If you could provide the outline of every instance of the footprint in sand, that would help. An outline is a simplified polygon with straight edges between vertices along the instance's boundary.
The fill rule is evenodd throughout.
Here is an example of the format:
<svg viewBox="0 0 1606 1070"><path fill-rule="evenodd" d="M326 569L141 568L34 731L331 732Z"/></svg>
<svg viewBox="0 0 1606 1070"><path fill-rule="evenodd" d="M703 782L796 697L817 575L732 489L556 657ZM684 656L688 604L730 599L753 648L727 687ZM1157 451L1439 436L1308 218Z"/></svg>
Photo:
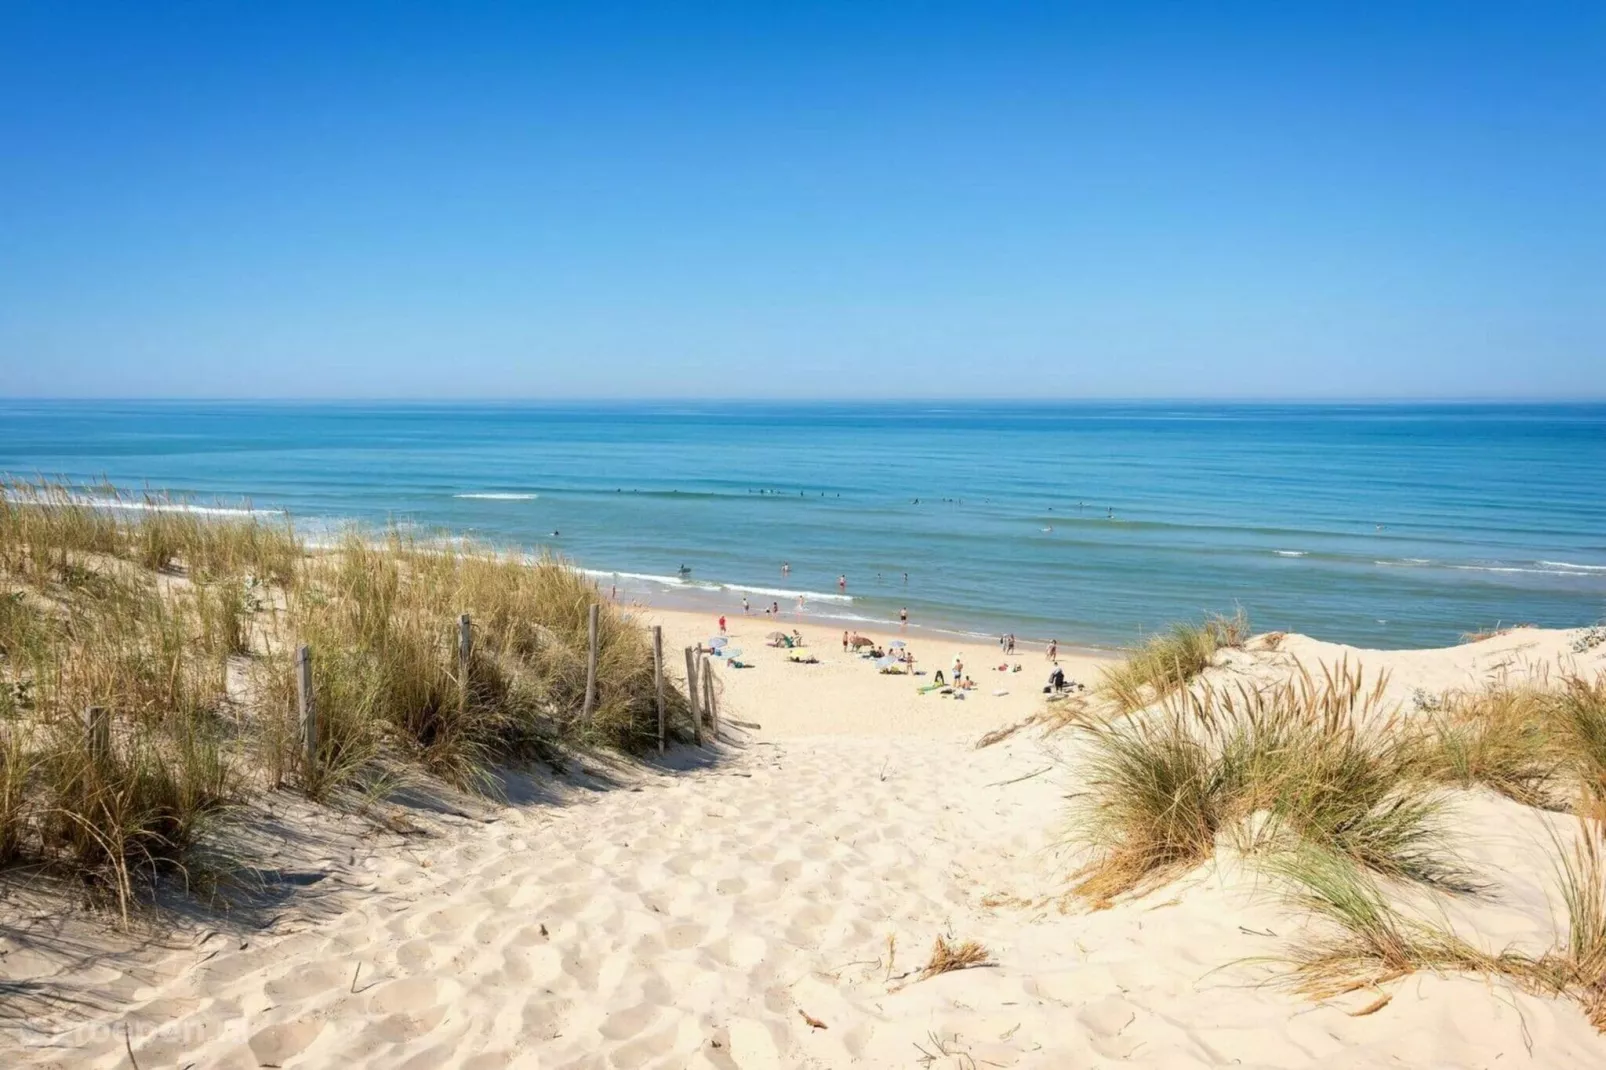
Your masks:
<svg viewBox="0 0 1606 1070"><path fill-rule="evenodd" d="M442 986L436 979L429 977L413 977L387 982L376 986L368 1001L369 1011L375 1014L414 1014L442 1002Z"/></svg>
<svg viewBox="0 0 1606 1070"><path fill-rule="evenodd" d="M302 1052L315 1041L325 1028L324 1022L313 1020L296 1020L267 1027L249 1037L248 1045L259 1064L282 1064Z"/></svg>

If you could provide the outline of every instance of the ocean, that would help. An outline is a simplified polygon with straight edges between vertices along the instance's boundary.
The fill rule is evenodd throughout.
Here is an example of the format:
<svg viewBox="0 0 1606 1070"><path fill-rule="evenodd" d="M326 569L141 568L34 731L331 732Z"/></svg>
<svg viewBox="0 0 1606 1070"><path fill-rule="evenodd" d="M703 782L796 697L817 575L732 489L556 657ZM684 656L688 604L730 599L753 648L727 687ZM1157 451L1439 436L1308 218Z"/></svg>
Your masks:
<svg viewBox="0 0 1606 1070"><path fill-rule="evenodd" d="M0 400L0 472L170 492L206 507L284 509L315 539L347 524L403 523L569 558L621 594L733 612L746 595L756 609L774 600L832 627L893 620L904 606L916 625L1099 647L1125 644L1172 621L1242 608L1257 630L1294 630L1384 649L1454 643L1467 631L1520 622L1572 627L1606 615L1606 405L1095 403L780 404L775 402L527 404L279 403Z"/></svg>

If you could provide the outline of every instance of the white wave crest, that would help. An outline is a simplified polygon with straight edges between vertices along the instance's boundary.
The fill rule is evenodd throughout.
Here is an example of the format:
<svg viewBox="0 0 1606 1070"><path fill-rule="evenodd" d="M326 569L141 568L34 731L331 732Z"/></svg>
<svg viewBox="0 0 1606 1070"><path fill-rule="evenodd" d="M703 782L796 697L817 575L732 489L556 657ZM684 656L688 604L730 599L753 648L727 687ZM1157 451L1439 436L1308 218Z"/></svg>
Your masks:
<svg viewBox="0 0 1606 1070"><path fill-rule="evenodd" d="M836 594L803 590L787 590L736 584L723 584L725 588L732 591L758 595L774 599L795 599L801 595L808 602L823 602L841 604L853 604L852 596L844 594Z"/></svg>
<svg viewBox="0 0 1606 1070"><path fill-rule="evenodd" d="M58 499L42 498L36 499L22 495L6 494L6 499L14 504L47 507L58 504L68 504L99 509L157 513L177 513L210 516L250 517L255 516L283 516L284 510L243 507L205 506L185 502L150 500L103 498L88 496L68 496Z"/></svg>
<svg viewBox="0 0 1606 1070"><path fill-rule="evenodd" d="M534 500L540 496L534 493L510 492L469 492L452 495L457 499L489 500L496 501L517 501Z"/></svg>

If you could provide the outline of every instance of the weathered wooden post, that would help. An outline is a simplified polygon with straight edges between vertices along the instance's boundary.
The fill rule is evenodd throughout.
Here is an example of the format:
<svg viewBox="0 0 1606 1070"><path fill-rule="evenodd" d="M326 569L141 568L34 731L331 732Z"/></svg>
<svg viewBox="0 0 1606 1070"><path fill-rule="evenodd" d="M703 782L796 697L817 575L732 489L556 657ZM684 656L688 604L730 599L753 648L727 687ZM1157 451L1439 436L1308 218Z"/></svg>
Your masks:
<svg viewBox="0 0 1606 1070"><path fill-rule="evenodd" d="M588 621L589 650L588 657L587 684L583 715L583 722L589 727L596 700L596 685L598 661L599 629L599 616L600 606L594 602L589 608Z"/></svg>
<svg viewBox="0 0 1606 1070"><path fill-rule="evenodd" d="M458 621L458 654L460 695L459 700L459 715L466 715L469 680L469 671L472 641L472 630L470 614L460 614Z"/></svg>
<svg viewBox="0 0 1606 1070"><path fill-rule="evenodd" d="M105 707L89 706L82 713L86 734L86 742L91 760L97 764L105 762L110 756L110 721L109 712Z"/></svg>
<svg viewBox="0 0 1606 1070"><path fill-rule="evenodd" d="M702 729L699 702L697 662L693 647L686 647L684 651L687 671L687 690L694 732L694 742L700 746L703 742Z"/></svg>
<svg viewBox="0 0 1606 1070"><path fill-rule="evenodd" d="M296 651L296 680L300 731L305 751L307 772L309 776L315 771L317 758L317 736L310 647L302 644Z"/></svg>
<svg viewBox="0 0 1606 1070"><path fill-rule="evenodd" d="M666 742L666 720L667 716L663 666L663 643L662 626L654 625L652 629L653 639L654 681L657 705L658 725L658 748L661 755L665 752Z"/></svg>
<svg viewBox="0 0 1606 1070"><path fill-rule="evenodd" d="M713 738L716 742L719 737L719 723L718 718L715 676L712 667L712 659L704 666L703 677L706 704Z"/></svg>

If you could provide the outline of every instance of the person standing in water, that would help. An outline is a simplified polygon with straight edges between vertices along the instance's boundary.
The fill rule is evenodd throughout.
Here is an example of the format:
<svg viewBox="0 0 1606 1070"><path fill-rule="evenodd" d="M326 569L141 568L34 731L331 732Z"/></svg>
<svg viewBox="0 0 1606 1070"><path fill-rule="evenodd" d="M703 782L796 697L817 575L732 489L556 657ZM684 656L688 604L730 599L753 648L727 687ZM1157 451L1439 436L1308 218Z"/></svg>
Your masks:
<svg viewBox="0 0 1606 1070"><path fill-rule="evenodd" d="M845 578L845 574L839 575L838 584L840 592L846 593L847 582Z"/></svg>
<svg viewBox="0 0 1606 1070"><path fill-rule="evenodd" d="M900 618L900 627L906 627L908 620L908 611L906 607L900 609L899 619Z"/></svg>
<svg viewBox="0 0 1606 1070"><path fill-rule="evenodd" d="M789 562L783 562L781 569L781 574L784 579L788 577L790 572L790 567Z"/></svg>

